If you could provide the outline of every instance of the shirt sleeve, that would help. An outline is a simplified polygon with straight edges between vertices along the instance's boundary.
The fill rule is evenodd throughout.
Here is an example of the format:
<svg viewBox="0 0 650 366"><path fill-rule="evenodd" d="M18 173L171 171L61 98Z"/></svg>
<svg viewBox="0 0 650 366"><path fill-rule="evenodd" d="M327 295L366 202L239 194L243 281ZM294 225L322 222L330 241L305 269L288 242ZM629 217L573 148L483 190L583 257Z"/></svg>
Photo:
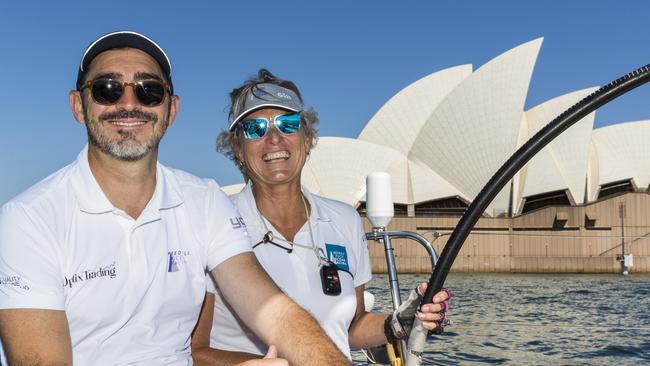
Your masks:
<svg viewBox="0 0 650 366"><path fill-rule="evenodd" d="M370 261L368 247L364 228L359 215L355 213L354 217L355 223L355 247L357 258L356 272L354 278L354 286L357 287L370 281L372 277Z"/></svg>
<svg viewBox="0 0 650 366"><path fill-rule="evenodd" d="M3 206L0 212L0 309L23 308L30 308L64 310L63 276L60 269L57 243L51 229L24 206L17 203L10 203Z"/></svg>
<svg viewBox="0 0 650 366"><path fill-rule="evenodd" d="M217 292L216 285L212 276L210 272L206 273L206 292L213 293L211 294L216 294Z"/></svg>
<svg viewBox="0 0 650 366"><path fill-rule="evenodd" d="M209 232L207 255L207 267L210 271L227 259L240 253L252 251L252 245L244 222L241 216L229 198L217 187L213 193L212 201L208 210L207 216L212 218L209 222L210 227Z"/></svg>

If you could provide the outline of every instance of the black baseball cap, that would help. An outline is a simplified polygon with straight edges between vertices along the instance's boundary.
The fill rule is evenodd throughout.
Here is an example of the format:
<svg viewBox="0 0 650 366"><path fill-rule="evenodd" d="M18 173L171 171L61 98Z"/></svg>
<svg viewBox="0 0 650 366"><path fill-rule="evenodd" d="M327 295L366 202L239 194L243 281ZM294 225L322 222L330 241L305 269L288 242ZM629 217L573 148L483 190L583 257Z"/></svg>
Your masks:
<svg viewBox="0 0 650 366"><path fill-rule="evenodd" d="M90 44L86 49L81 59L76 85L77 90L81 89L85 74L92 60L101 53L110 49L128 47L138 49L148 54L156 60L160 66L170 85L170 94L174 94L171 76L172 68L169 57L159 45L151 39L139 33L131 31L117 31L101 36Z"/></svg>

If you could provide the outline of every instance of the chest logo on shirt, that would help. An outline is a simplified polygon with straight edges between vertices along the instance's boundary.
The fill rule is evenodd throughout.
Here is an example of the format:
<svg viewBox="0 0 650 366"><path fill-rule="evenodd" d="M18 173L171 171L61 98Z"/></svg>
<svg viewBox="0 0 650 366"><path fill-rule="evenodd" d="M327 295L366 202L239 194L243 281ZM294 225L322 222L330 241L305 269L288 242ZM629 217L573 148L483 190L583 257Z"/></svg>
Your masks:
<svg viewBox="0 0 650 366"><path fill-rule="evenodd" d="M81 271L73 274L69 276L64 276L64 286L71 288L76 284L80 282L84 282L89 280L106 277L113 279L117 276L116 269L116 262L111 263L111 264L97 268L90 269Z"/></svg>
<svg viewBox="0 0 650 366"><path fill-rule="evenodd" d="M347 252L346 247L334 244L326 243L327 258L331 261L336 264L338 268L346 271L350 271Z"/></svg>
<svg viewBox="0 0 650 366"><path fill-rule="evenodd" d="M188 250L171 250L173 251L168 251L167 272L177 272L181 269L187 264L187 257L192 253Z"/></svg>
<svg viewBox="0 0 650 366"><path fill-rule="evenodd" d="M229 219L233 229L238 229L246 226L242 217L232 217Z"/></svg>

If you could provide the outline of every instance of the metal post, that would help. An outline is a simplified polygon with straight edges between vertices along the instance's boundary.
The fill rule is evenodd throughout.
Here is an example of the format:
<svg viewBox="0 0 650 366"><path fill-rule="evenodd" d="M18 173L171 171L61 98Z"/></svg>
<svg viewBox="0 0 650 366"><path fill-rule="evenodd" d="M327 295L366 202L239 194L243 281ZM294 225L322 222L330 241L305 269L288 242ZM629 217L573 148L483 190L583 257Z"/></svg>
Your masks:
<svg viewBox="0 0 650 366"><path fill-rule="evenodd" d="M621 238L622 254L624 257L625 253L625 242L624 237L625 239L624 228L625 209L625 205L626 204L622 203L619 206L619 212L621 220Z"/></svg>
<svg viewBox="0 0 650 366"><path fill-rule="evenodd" d="M397 272L395 261L394 250L392 244L390 235L382 227L380 230L382 235L385 251L385 255L386 259L392 299L394 309L397 309L401 304L401 298ZM406 340L403 339L399 341L401 348L401 353L403 356L407 349L407 345Z"/></svg>
<svg viewBox="0 0 650 366"><path fill-rule="evenodd" d="M424 247L430 256L432 271L438 259L438 255L432 245L423 237L416 233L404 231L386 231L384 227L374 227L372 233L366 233L366 240L383 241L384 245L392 301L394 311L401 305L400 287L399 287L397 270L395 260L394 249L392 245L391 238L402 238L414 240ZM403 357L408 349L406 340L400 340L401 353ZM448 233L442 234L435 232L434 238L444 235L448 235Z"/></svg>
<svg viewBox="0 0 650 366"><path fill-rule="evenodd" d="M396 309L401 305L401 298L399 290L400 289L398 281L398 277L396 268L394 252L390 236L382 229L379 229L380 233L384 246L389 280L393 305L393 308Z"/></svg>
<svg viewBox="0 0 650 366"><path fill-rule="evenodd" d="M628 269L625 264L625 244L624 223L624 219L626 215L626 207L624 201L619 204L619 216L621 220L621 247L622 252L620 262L621 268L621 272L624 276L628 274Z"/></svg>

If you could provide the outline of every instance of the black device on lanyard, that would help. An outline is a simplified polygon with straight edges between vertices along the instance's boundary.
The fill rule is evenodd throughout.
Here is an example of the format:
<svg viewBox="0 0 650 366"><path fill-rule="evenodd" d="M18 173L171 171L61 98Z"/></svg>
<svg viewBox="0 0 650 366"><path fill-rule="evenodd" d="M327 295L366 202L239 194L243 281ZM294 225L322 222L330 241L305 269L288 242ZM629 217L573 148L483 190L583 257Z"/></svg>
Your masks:
<svg viewBox="0 0 650 366"><path fill-rule="evenodd" d="M327 261L326 264L322 265L320 271L321 280L323 293L326 295L335 296L340 295L341 291L341 284L336 264L330 261Z"/></svg>

